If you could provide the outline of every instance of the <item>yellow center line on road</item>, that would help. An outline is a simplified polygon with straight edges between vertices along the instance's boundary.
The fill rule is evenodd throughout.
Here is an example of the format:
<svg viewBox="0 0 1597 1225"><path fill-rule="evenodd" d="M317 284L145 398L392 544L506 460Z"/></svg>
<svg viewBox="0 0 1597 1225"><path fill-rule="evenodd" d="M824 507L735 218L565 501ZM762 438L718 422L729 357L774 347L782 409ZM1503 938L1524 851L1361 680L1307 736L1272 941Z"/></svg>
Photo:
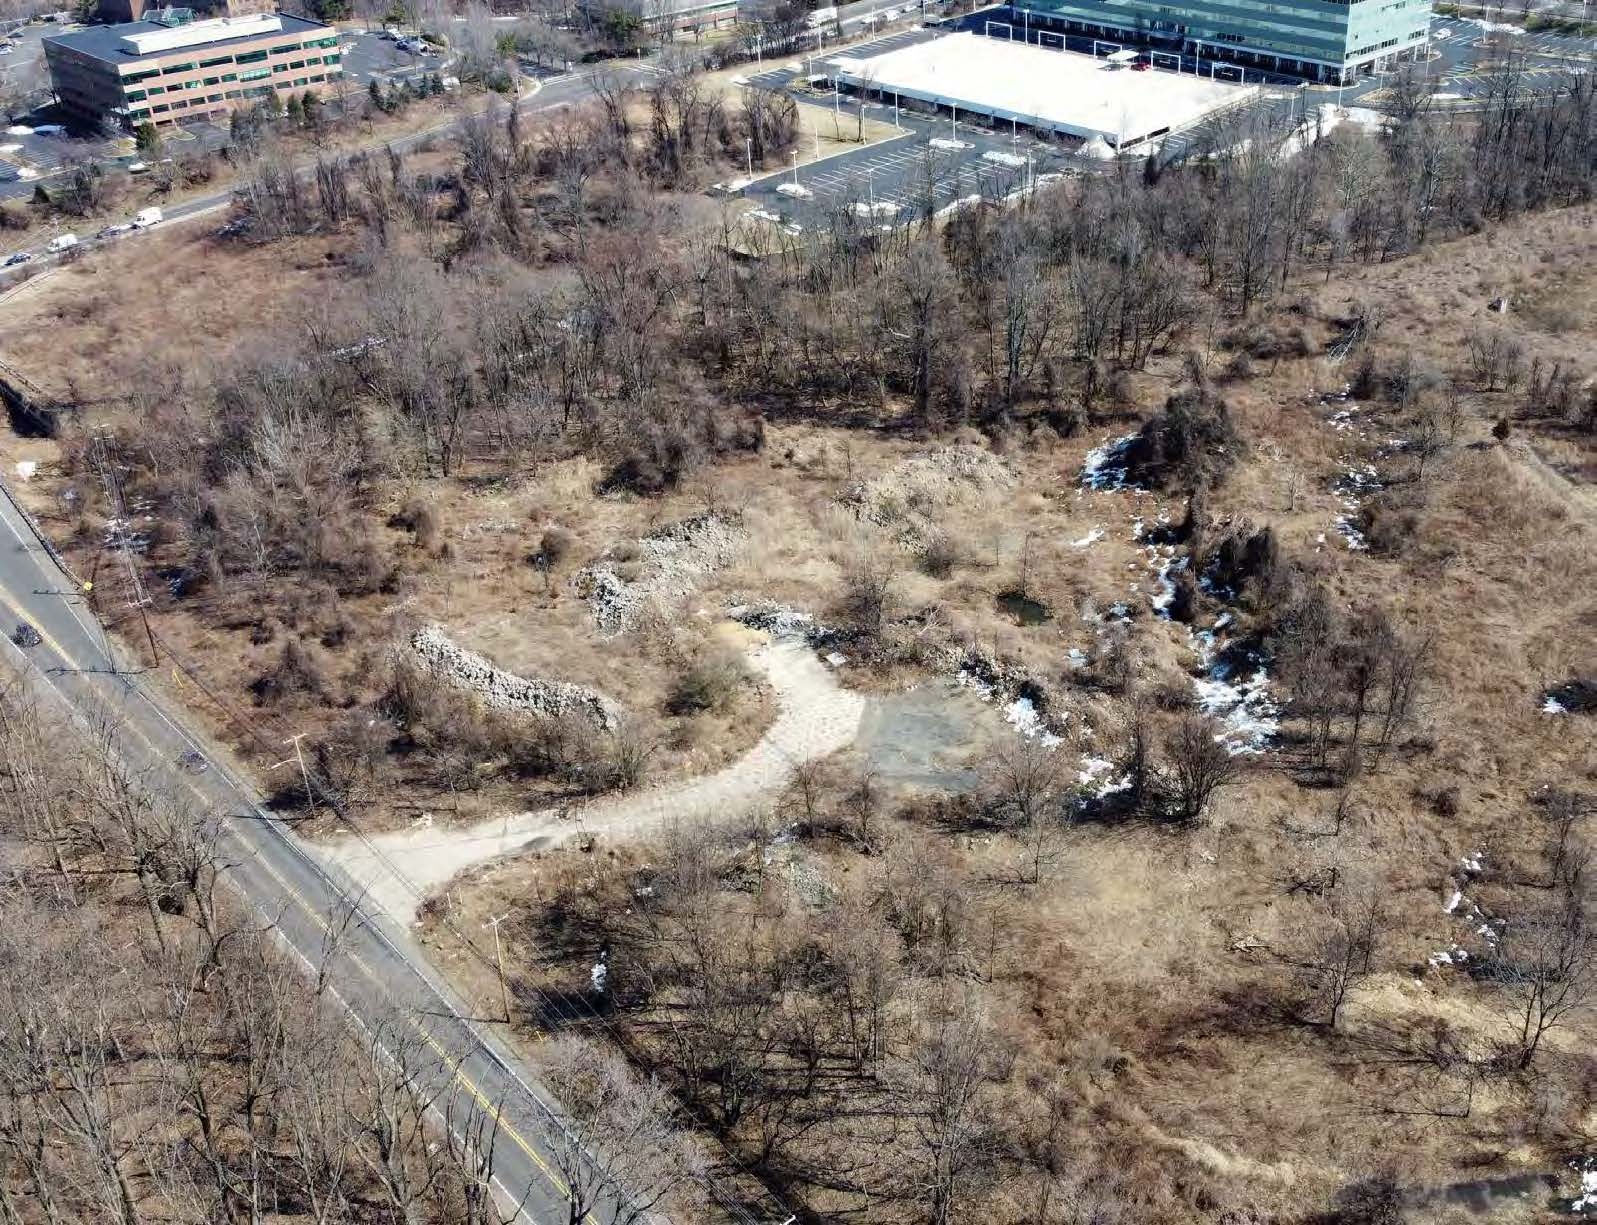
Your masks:
<svg viewBox="0 0 1597 1225"><path fill-rule="evenodd" d="M452 1076L481 1107L495 1117L499 1128L534 1164L558 1193L569 1201L570 1189L529 1141L509 1122L502 1117L500 1110L462 1068L459 1062L413 1012L407 1018L428 1046L441 1057ZM10 616L34 626L41 640L64 664L81 673L90 672L42 626L30 622L25 613L4 591L0 591L0 604ZM267 859L257 853L255 858L284 892L326 936L333 936L331 925ZM405 1011L374 971L355 953L346 949L345 955L386 1001ZM131 720L122 719L122 726L144 744L154 761L162 761L161 750ZM214 808L214 801L203 793L191 779L179 775L179 781L204 808ZM586 1225L599 1225L590 1214L585 1219ZM52 683L51 687L66 701L65 695Z"/></svg>

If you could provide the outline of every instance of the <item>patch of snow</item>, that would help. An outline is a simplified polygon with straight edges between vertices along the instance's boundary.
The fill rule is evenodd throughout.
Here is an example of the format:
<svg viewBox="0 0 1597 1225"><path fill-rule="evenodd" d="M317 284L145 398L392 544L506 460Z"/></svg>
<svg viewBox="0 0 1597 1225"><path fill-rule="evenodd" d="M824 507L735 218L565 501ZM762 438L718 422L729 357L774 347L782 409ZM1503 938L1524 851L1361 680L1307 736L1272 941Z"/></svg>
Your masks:
<svg viewBox="0 0 1597 1225"><path fill-rule="evenodd" d="M1560 715L1567 714L1568 710L1555 697L1548 695L1540 709L1542 713L1550 715Z"/></svg>
<svg viewBox="0 0 1597 1225"><path fill-rule="evenodd" d="M1581 1194L1570 1203L1570 1211L1584 1214L1587 1210L1597 1208L1597 1158L1589 1157L1571 1163L1571 1168L1576 1170L1580 1175L1581 1185Z"/></svg>
<svg viewBox="0 0 1597 1225"><path fill-rule="evenodd" d="M1033 701L1020 695L1004 707L1004 718L1024 739L1034 739L1046 748L1057 747L1062 741L1060 737L1048 731Z"/></svg>
<svg viewBox="0 0 1597 1225"><path fill-rule="evenodd" d="M1477 874L1484 870L1484 851L1478 850L1462 858L1459 865L1466 873Z"/></svg>
<svg viewBox="0 0 1597 1225"><path fill-rule="evenodd" d="M1263 753L1279 730L1279 707L1270 695L1268 674L1261 659L1253 658L1255 666L1251 675L1243 676L1227 661L1220 659L1218 631L1230 623L1230 614L1224 614L1210 629L1193 632L1191 636L1205 674L1193 679L1198 708L1221 722L1222 730L1217 739L1234 755Z"/></svg>
<svg viewBox="0 0 1597 1225"><path fill-rule="evenodd" d="M1363 500L1383 487L1377 471L1373 465L1366 464L1361 467L1350 465L1344 468L1341 474L1333 484L1333 492L1338 494L1344 513L1338 516L1334 525L1350 551L1365 551L1368 547L1367 536L1356 526L1355 519Z"/></svg>
<svg viewBox="0 0 1597 1225"><path fill-rule="evenodd" d="M984 702L992 700L994 692L994 687L965 668L955 675L955 681L959 686L970 689Z"/></svg>
<svg viewBox="0 0 1597 1225"><path fill-rule="evenodd" d="M1071 542L1071 547L1078 548L1085 548L1104 538L1106 529L1098 525L1080 539Z"/></svg>
<svg viewBox="0 0 1597 1225"><path fill-rule="evenodd" d="M1157 615L1162 619L1170 620L1170 608L1176 593L1176 584L1171 575L1184 569L1188 563L1188 557L1175 558L1173 549L1168 549L1160 556L1160 563L1155 570L1155 577L1161 590L1152 598L1152 605Z"/></svg>
<svg viewBox="0 0 1597 1225"><path fill-rule="evenodd" d="M843 667L847 662L847 658L842 654L838 652L831 652L826 655L825 659L828 664L834 667Z"/></svg>
<svg viewBox="0 0 1597 1225"><path fill-rule="evenodd" d="M1449 898L1443 907L1443 913L1449 915L1453 913L1463 899L1462 892L1455 888L1452 890Z"/></svg>
<svg viewBox="0 0 1597 1225"><path fill-rule="evenodd" d="M1084 459L1080 481L1083 486L1100 491L1110 491L1126 488L1128 481L1128 472L1126 456L1136 435L1132 433L1113 439L1107 440L1089 452Z"/></svg>
<svg viewBox="0 0 1597 1225"><path fill-rule="evenodd" d="M1074 668L1080 668L1086 666L1088 658L1085 652L1080 648L1073 647L1068 650L1067 657L1069 664Z"/></svg>
<svg viewBox="0 0 1597 1225"><path fill-rule="evenodd" d="M25 482L29 480L37 473L37 461L25 460L16 462L16 471L18 479Z"/></svg>

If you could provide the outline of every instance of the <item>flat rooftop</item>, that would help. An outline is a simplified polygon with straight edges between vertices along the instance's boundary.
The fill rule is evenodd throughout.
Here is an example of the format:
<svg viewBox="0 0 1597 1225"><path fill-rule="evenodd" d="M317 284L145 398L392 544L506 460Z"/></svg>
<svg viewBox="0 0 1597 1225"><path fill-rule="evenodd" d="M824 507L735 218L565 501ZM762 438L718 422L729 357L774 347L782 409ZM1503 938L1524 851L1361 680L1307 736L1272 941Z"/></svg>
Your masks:
<svg viewBox="0 0 1597 1225"><path fill-rule="evenodd" d="M269 26L258 17L208 20L174 27L147 21L90 27L42 39L45 45L58 44L109 64L136 64L144 60L165 58L178 51L203 49L207 51L255 42L274 36L301 37L311 33L331 33L333 28L316 21L284 14L273 14L273 20L280 24ZM180 31L187 32L187 37L173 38ZM140 44L151 49L140 53Z"/></svg>
<svg viewBox="0 0 1597 1225"><path fill-rule="evenodd" d="M1258 94L1258 88L1163 70L1138 71L1083 54L958 32L868 58L841 57L830 61L842 82L856 88L861 87L1082 137L1101 137L1111 145L1133 144L1150 136L1187 127L1215 111Z"/></svg>

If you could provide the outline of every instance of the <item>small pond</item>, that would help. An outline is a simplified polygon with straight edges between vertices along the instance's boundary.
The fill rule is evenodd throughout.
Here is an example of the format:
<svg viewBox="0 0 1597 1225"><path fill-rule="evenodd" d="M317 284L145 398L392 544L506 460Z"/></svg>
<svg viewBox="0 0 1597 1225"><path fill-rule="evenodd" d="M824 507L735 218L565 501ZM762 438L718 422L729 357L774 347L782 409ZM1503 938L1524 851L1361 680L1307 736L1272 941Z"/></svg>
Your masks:
<svg viewBox="0 0 1597 1225"><path fill-rule="evenodd" d="M1033 626L1042 624L1052 619L1052 614L1046 605L1018 590L1011 590L1000 593L995 599L996 604L1023 626Z"/></svg>

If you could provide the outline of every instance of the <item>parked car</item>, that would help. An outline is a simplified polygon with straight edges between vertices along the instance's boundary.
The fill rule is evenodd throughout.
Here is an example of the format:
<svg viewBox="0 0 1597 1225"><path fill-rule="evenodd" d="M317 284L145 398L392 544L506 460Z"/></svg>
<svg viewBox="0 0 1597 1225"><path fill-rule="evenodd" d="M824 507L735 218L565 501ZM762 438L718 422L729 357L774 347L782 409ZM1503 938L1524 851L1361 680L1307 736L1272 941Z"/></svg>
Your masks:
<svg viewBox="0 0 1597 1225"><path fill-rule="evenodd" d="M127 223L118 223L105 226L99 231L97 236L102 239L114 237L131 231L134 227Z"/></svg>
<svg viewBox="0 0 1597 1225"><path fill-rule="evenodd" d="M151 227L161 222L165 218L162 210L158 207L151 206L140 210L133 219L132 228L143 229Z"/></svg>
<svg viewBox="0 0 1597 1225"><path fill-rule="evenodd" d="M31 261L32 257L31 253L25 252L15 252L4 260L3 267L10 267L22 264Z"/></svg>

